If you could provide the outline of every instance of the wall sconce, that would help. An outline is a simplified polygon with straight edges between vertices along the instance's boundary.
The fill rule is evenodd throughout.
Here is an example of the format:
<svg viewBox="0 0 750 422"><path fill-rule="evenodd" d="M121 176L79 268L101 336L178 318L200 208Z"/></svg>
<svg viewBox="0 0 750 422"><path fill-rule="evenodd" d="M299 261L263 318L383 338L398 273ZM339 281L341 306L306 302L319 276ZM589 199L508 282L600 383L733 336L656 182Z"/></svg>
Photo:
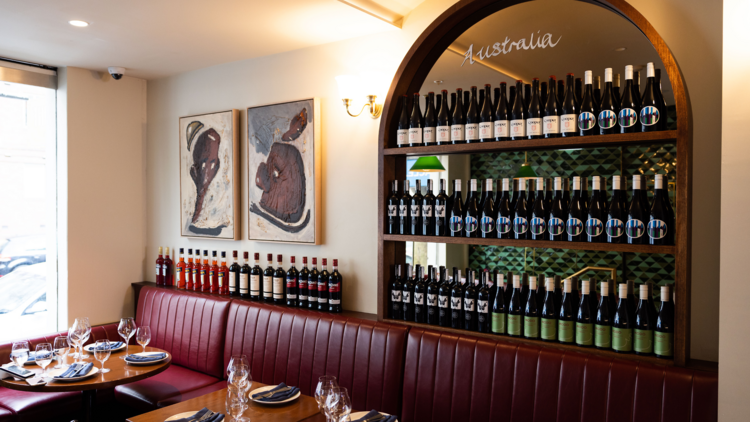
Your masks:
<svg viewBox="0 0 750 422"><path fill-rule="evenodd" d="M377 95L366 95L367 101L358 114L352 114L349 110L353 98L357 97L361 95L361 80L359 77L351 75L342 75L336 77L337 82L339 87L339 91L344 105L348 114L353 117L359 116L369 105L369 114L373 119L377 119L382 114L382 105L376 104Z"/></svg>

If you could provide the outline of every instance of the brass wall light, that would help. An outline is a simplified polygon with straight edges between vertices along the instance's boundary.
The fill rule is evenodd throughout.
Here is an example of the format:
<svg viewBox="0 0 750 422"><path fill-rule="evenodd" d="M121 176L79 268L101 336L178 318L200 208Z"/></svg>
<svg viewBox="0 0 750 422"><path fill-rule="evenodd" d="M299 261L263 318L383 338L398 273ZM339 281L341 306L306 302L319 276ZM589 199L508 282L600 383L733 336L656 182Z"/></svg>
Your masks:
<svg viewBox="0 0 750 422"><path fill-rule="evenodd" d="M362 84L359 77L351 75L341 75L336 77L341 98L348 114L353 117L357 117L363 113L368 106L369 108L369 116L376 120L382 114L382 105L376 103L377 95L366 94L367 100L359 113L353 114L349 109L352 103L353 98L360 96L360 92Z"/></svg>

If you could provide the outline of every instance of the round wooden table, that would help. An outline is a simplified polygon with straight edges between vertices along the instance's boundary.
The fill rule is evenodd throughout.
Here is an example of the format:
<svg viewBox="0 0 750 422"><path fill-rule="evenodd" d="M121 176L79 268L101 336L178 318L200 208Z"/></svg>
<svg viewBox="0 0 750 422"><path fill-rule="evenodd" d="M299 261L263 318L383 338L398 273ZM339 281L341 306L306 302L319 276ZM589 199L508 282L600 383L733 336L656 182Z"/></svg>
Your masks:
<svg viewBox="0 0 750 422"><path fill-rule="evenodd" d="M83 411L82 420L87 422L91 420L91 413L97 389L104 389L141 380L158 374L169 368L172 355L158 348L146 347L146 352L160 352L167 353L167 359L152 365L129 365L120 357L125 356L125 350L112 353L108 360L104 362L104 367L111 370L107 373L100 373L80 381L69 382L59 381L54 381L42 386L31 386L24 380L17 380L9 378L0 381L0 386L22 391L39 392L62 392L81 391L83 395ZM84 352L90 356L83 361L92 363L101 370L101 363L95 360L92 352ZM40 374L43 370L37 365L25 365L24 369ZM127 347L131 354L144 351L141 346L131 345ZM67 365L75 362L70 353L64 360ZM57 364L54 360L47 368L48 370Z"/></svg>

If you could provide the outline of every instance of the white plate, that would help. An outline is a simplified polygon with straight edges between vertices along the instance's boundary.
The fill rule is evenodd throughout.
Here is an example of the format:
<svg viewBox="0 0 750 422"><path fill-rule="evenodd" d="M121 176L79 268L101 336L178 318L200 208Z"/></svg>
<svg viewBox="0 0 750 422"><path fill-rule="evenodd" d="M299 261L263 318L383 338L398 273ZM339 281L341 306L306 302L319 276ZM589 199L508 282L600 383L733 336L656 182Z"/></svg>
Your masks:
<svg viewBox="0 0 750 422"><path fill-rule="evenodd" d="M24 362L24 366L38 366L35 360L28 360ZM56 360L57 356L53 356L53 357L51 365L54 364L56 365Z"/></svg>
<svg viewBox="0 0 750 422"><path fill-rule="evenodd" d="M250 399L255 402L260 404L269 405L278 405L288 403L295 400L301 396L301 391L298 391L297 394L285 400L281 401L275 401L273 402L256 400L252 398L254 394L258 394L261 393L266 392L275 388L279 386L269 386L261 387L250 392Z"/></svg>
<svg viewBox="0 0 750 422"><path fill-rule="evenodd" d="M165 422L177 420L191 416L199 412L197 411L192 411L190 412L186 412L174 415L165 420Z"/></svg>
<svg viewBox="0 0 750 422"><path fill-rule="evenodd" d="M92 366L91 370L85 375L72 378L56 379L52 381L61 382L72 382L82 380L97 374L101 371L96 366ZM56 369L51 369L48 373L49 377L54 377L63 374L68 368L68 366L62 368Z"/></svg>
<svg viewBox="0 0 750 422"><path fill-rule="evenodd" d="M360 419L367 415L370 411L361 411L363 412L359 412L351 413L349 416L350 420L353 421ZM382 415L386 416L390 416L389 414L382 412L378 412Z"/></svg>
<svg viewBox="0 0 750 422"><path fill-rule="evenodd" d="M125 362L129 365L143 366L152 365L159 363L169 358L169 354L165 352L144 352L146 353L140 352L142 353L134 353L130 355L143 356L147 356L157 354L166 353L166 356L164 358L157 361L141 362L135 362L129 361L125 358Z"/></svg>
<svg viewBox="0 0 750 422"><path fill-rule="evenodd" d="M87 352L93 353L95 351L93 350L96 346L97 345L95 343L91 343L85 346L84 345L84 350ZM119 348L111 349L111 352L116 352L122 350L124 350L127 346L126 344L122 344Z"/></svg>

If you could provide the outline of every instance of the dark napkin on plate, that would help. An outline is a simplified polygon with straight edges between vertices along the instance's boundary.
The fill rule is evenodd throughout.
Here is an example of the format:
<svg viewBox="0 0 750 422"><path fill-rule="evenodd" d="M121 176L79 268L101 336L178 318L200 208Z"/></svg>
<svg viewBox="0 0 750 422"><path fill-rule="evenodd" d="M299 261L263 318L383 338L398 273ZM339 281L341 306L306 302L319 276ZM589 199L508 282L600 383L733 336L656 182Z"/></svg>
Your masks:
<svg viewBox="0 0 750 422"><path fill-rule="evenodd" d="M166 353L157 353L159 354L145 355L130 355L125 358L126 361L131 362L140 363L158 361L163 359L167 356Z"/></svg>
<svg viewBox="0 0 750 422"><path fill-rule="evenodd" d="M93 363L85 363L87 364L79 363L73 363L66 371L59 375L53 378L58 379L72 378L87 375L90 371L93 366Z"/></svg>
<svg viewBox="0 0 750 422"><path fill-rule="evenodd" d="M193 422L197 421L206 414L211 411L205 407L193 415L189 417L178 419L171 422ZM219 422L224 419L224 415L217 412L214 416L201 422Z"/></svg>
<svg viewBox="0 0 750 422"><path fill-rule="evenodd" d="M119 342L110 342L110 350L113 350L121 347L125 344L121 341L117 341ZM97 346L93 345L90 350L103 350L105 349L104 345Z"/></svg>
<svg viewBox="0 0 750 422"><path fill-rule="evenodd" d="M291 389L274 395L270 397L262 398L258 398L261 396L287 387L287 384L282 383L270 390L265 391L260 393L253 394L253 399L263 402L273 402L282 401L290 398L297 394L300 390L296 387L291 387Z"/></svg>
<svg viewBox="0 0 750 422"><path fill-rule="evenodd" d="M50 352L29 352L27 361L30 362L34 362L37 358L38 357L45 358L50 358L54 357L52 353Z"/></svg>
<svg viewBox="0 0 750 422"><path fill-rule="evenodd" d="M351 422L362 422L366 421L366 420L377 416L381 414L379 412L375 410L371 410L371 411L361 418L353 421ZM385 416L387 417L381 421L383 422L394 422L397 420L396 416L390 415L392 416Z"/></svg>

